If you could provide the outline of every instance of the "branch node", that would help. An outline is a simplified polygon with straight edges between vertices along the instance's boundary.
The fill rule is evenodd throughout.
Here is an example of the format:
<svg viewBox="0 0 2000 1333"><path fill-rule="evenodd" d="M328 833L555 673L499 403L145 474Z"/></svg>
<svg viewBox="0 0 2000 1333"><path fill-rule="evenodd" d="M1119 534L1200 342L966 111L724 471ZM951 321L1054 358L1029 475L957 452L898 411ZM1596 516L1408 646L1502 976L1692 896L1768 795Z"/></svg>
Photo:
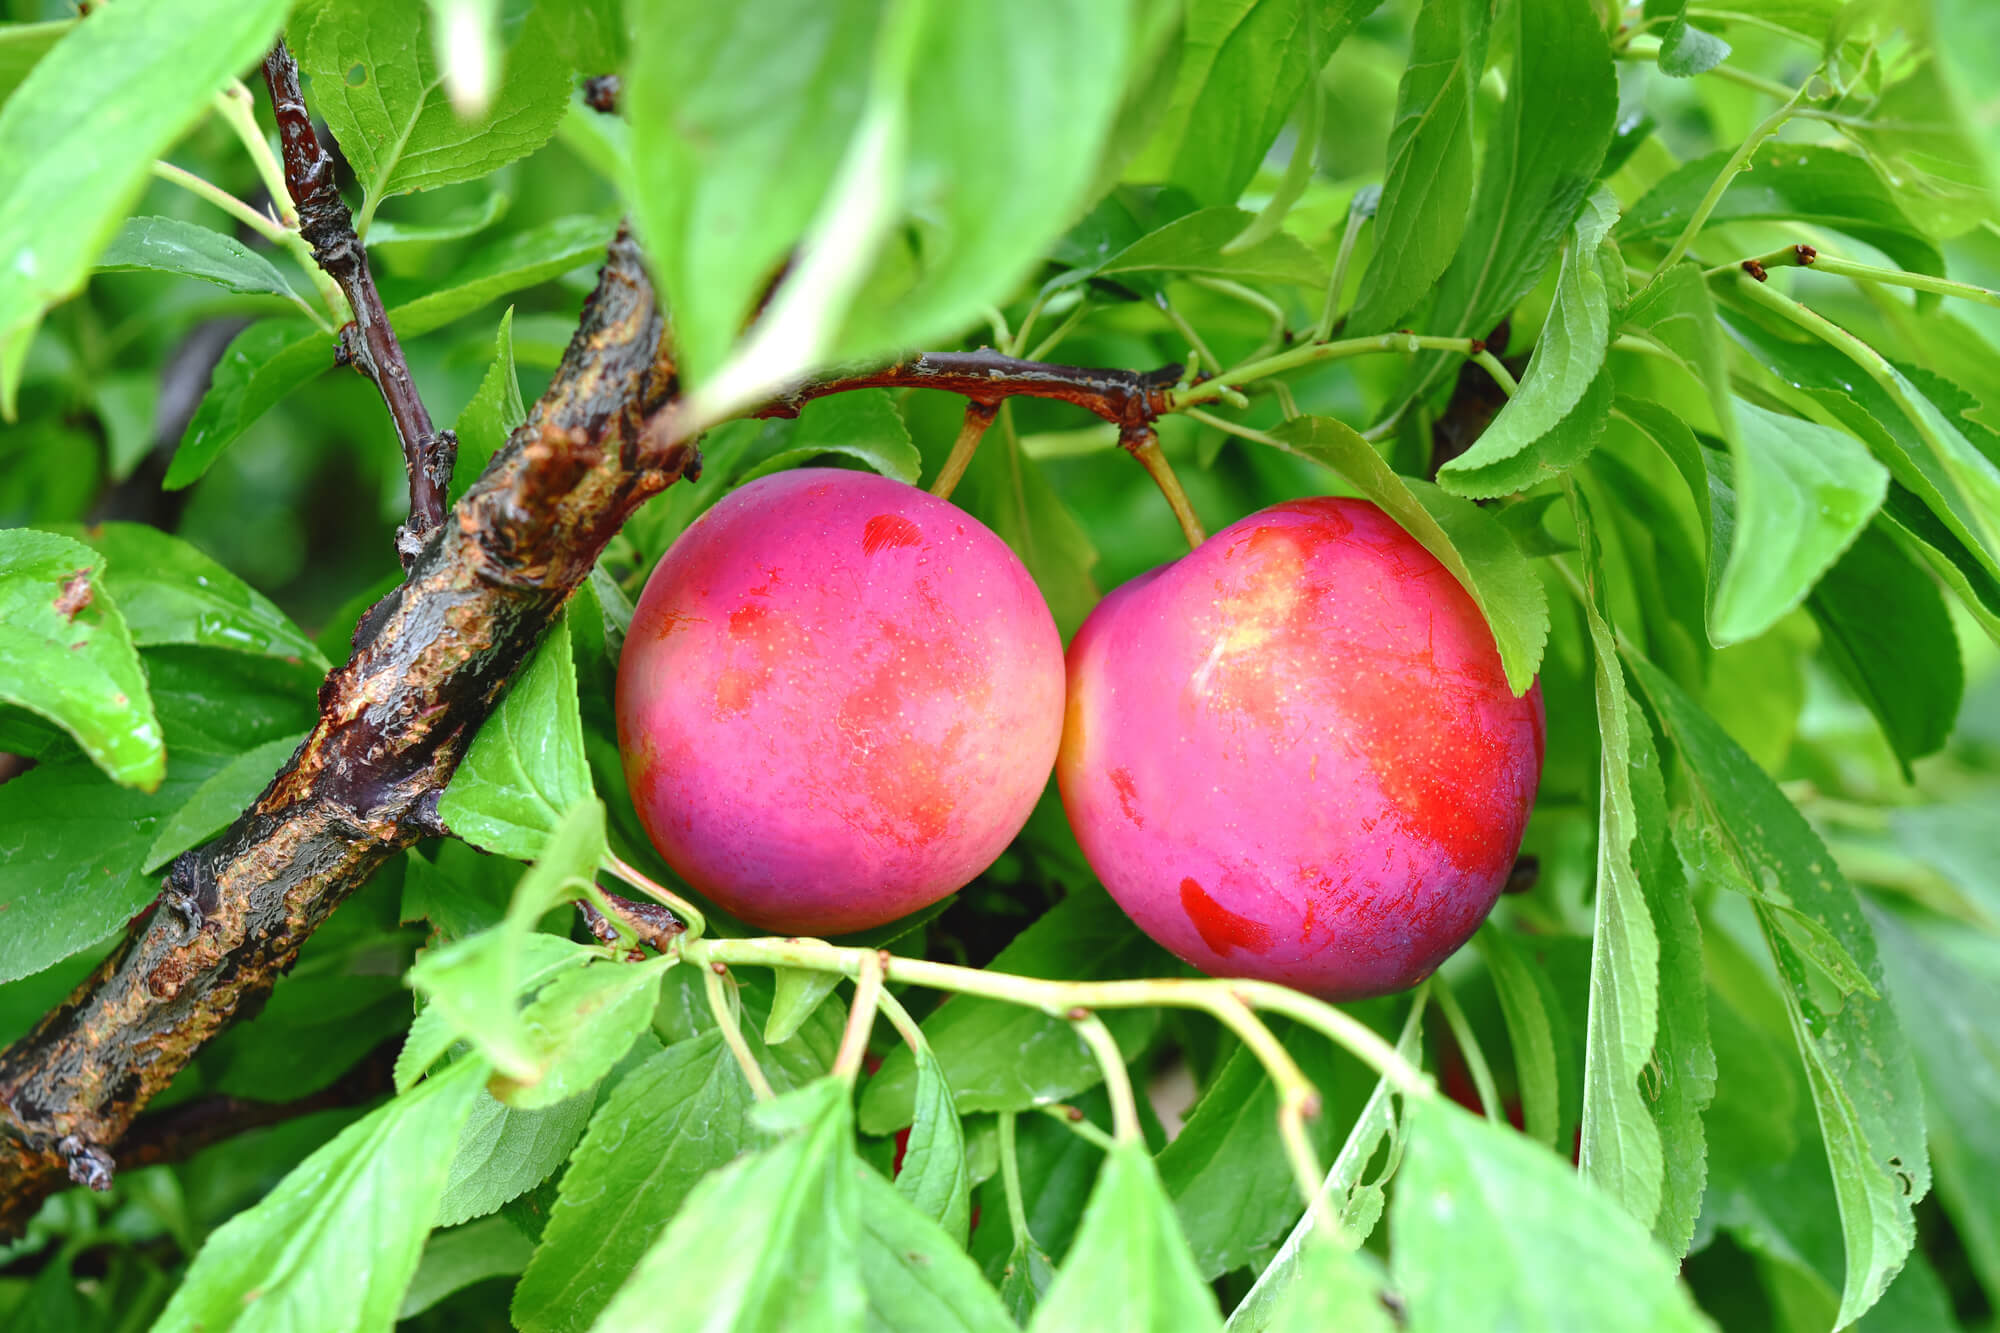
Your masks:
<svg viewBox="0 0 2000 1333"><path fill-rule="evenodd" d="M77 1184L99 1192L107 1191L112 1187L116 1169L115 1161L106 1150L72 1133L57 1141L56 1150L65 1161L70 1179Z"/></svg>
<svg viewBox="0 0 2000 1333"><path fill-rule="evenodd" d="M1754 258L1743 260L1741 267L1749 276L1761 283L1767 281L1768 275L1764 265L1758 260Z"/></svg>

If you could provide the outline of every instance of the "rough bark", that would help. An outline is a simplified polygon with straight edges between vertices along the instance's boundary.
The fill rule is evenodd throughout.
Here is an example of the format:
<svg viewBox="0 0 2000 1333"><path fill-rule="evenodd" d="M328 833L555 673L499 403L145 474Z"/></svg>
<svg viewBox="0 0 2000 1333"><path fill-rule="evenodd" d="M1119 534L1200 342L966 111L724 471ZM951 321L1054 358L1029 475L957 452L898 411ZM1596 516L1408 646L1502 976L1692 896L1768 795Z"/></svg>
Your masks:
<svg viewBox="0 0 2000 1333"><path fill-rule="evenodd" d="M606 543L638 505L697 464L691 444L666 438L642 443L642 423L672 397L675 380L664 320L633 243L620 234L551 387L483 476L418 552L403 585L370 611L355 633L353 656L321 686L319 720L290 762L222 838L175 861L159 902L72 997L0 1055L0 1235L17 1233L47 1194L69 1182L108 1186L115 1149L140 1110L225 1026L256 1011L313 929L381 864L433 826L434 804L479 725Z"/></svg>

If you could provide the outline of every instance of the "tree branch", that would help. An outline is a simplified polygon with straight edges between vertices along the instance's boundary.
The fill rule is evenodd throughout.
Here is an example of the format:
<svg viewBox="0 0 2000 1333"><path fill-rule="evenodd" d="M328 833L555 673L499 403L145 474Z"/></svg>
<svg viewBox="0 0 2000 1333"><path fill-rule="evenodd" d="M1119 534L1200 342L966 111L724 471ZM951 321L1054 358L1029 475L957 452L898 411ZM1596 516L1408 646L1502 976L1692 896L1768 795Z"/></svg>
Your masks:
<svg viewBox="0 0 2000 1333"><path fill-rule="evenodd" d="M300 90L297 66L282 38L266 57L264 69L282 145L286 185L300 218L300 233L311 246L315 261L338 285L352 311L353 321L342 328L337 356L340 364L353 364L377 386L399 436L409 478L409 521L397 532L397 552L405 569L410 568L429 533L440 525L458 443L453 431L437 431L417 390L371 274L365 251L336 185L333 160L318 140Z"/></svg>
<svg viewBox="0 0 2000 1333"><path fill-rule="evenodd" d="M1178 364L1150 372L1077 367L1021 360L986 350L952 353L922 353L884 367L843 371L793 387L747 415L758 417L796 417L806 402L831 394L872 387L936 389L957 394L991 407L1011 397L1024 396L1059 400L1081 407L1127 431L1143 429L1170 410L1165 393L1178 382L1183 370Z"/></svg>
<svg viewBox="0 0 2000 1333"><path fill-rule="evenodd" d="M611 537L641 503L699 464L687 441L641 442L642 424L674 394L676 382L664 321L633 242L621 231L549 390L411 566L405 582L369 612L355 632L353 656L321 685L318 722L293 757L224 836L175 860L159 902L72 996L0 1056L0 1235L19 1231L43 1198L69 1179L102 1187L110 1182L111 1156L138 1112L216 1033L255 1010L311 931L383 862L424 833L424 799L447 784L473 734Z"/></svg>

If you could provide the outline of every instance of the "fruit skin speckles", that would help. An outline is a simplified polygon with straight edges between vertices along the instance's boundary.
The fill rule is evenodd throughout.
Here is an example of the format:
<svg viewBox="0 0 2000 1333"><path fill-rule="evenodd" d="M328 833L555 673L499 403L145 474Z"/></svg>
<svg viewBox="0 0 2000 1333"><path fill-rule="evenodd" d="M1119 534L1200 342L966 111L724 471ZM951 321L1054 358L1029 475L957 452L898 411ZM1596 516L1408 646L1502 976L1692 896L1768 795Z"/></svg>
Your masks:
<svg viewBox="0 0 2000 1333"><path fill-rule="evenodd" d="M1046 783L1062 733L1064 677L1061 642L1046 604L1020 561L995 535L946 502L891 479L845 470L800 469L760 479L724 498L663 557L639 602L620 666L617 708L624 763L640 819L674 871L730 913L763 929L820 936L866 929L914 912L962 886L992 862L1023 825Z"/></svg>
<svg viewBox="0 0 2000 1333"><path fill-rule="evenodd" d="M1335 1000L1388 993L1417 983L1468 939L1503 888L1535 798L1544 747L1539 687L1518 699L1508 691L1491 635L1470 598L1435 558L1371 504L1353 499L1315 499L1276 505L1216 534L1198 550L1109 594L1079 631L1068 652L1070 714L1057 772L1066 811L1092 867L1138 925L1182 958L1215 975L1273 979Z"/></svg>

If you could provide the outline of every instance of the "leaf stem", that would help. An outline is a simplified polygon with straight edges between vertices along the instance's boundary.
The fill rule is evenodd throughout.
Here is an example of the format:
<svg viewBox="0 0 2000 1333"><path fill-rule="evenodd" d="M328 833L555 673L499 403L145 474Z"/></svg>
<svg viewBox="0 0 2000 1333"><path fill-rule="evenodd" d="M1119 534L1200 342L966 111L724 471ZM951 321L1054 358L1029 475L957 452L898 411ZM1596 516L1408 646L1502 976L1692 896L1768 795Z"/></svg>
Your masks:
<svg viewBox="0 0 2000 1333"><path fill-rule="evenodd" d="M1760 76L1725 62L1712 67L1702 73L1782 99L1792 96L1793 90L1786 85ZM1657 62L1661 47L1659 39L1634 37L1618 54L1618 58L1632 61Z"/></svg>
<svg viewBox="0 0 2000 1333"><path fill-rule="evenodd" d="M1121 432L1121 443L1140 463L1152 478L1170 507L1191 550L1197 549L1206 539L1206 533L1171 465L1160 448L1156 431L1149 426L1141 430Z"/></svg>
<svg viewBox="0 0 2000 1333"><path fill-rule="evenodd" d="M253 208L245 201L203 178L172 163L161 160L153 163L153 174L194 194L219 208L275 244L285 244L286 231L275 220Z"/></svg>
<svg viewBox="0 0 2000 1333"><path fill-rule="evenodd" d="M968 400L960 431L945 462L930 488L930 493L941 499L948 499L966 472L981 440L997 414L999 404Z"/></svg>
<svg viewBox="0 0 2000 1333"><path fill-rule="evenodd" d="M1489 350L1483 348L1472 354L1471 359L1482 367L1509 398L1515 395L1519 387L1518 382L1499 359Z"/></svg>
<svg viewBox="0 0 2000 1333"><path fill-rule="evenodd" d="M1813 78L1818 77L1815 72L1775 110L1756 125L1727 161L1694 210L1683 229L1652 273L1655 280L1681 259L1712 213L1732 180L1747 164L1752 153L1793 115Z"/></svg>
<svg viewBox="0 0 2000 1333"><path fill-rule="evenodd" d="M1091 1049L1103 1074L1112 1109L1115 1140L1126 1143L1143 1143L1143 1134L1137 1112L1136 1099L1124 1058L1109 1030L1095 1014L1079 1007L1071 1010L1066 1016L1077 1033Z"/></svg>
<svg viewBox="0 0 2000 1333"><path fill-rule="evenodd" d="M1279 231L1287 215L1310 183L1319 145L1323 95L1318 79L1313 79L1302 96L1303 115L1289 163L1269 201L1245 228L1222 247L1223 255L1236 254L1269 239Z"/></svg>
<svg viewBox="0 0 2000 1333"><path fill-rule="evenodd" d="M1197 1009L1230 1023L1232 1001L1255 1011L1278 1012L1322 1033L1366 1064L1398 1091L1423 1100L1437 1095L1432 1081L1364 1023L1330 1004L1277 984L1257 981L1171 978L1109 981L1068 981L1018 976L921 959L892 956L882 960L886 980L993 999L1037 1009L1059 1018L1078 1006L1090 1009L1164 1007ZM875 951L808 939L711 937L685 943L681 952L690 962L793 967L857 976L863 955L878 956Z"/></svg>
<svg viewBox="0 0 2000 1333"><path fill-rule="evenodd" d="M1099 1149L1108 1152L1117 1144L1115 1139L1085 1117L1081 1109L1070 1104L1040 1106L1033 1108L1045 1114Z"/></svg>
<svg viewBox="0 0 2000 1333"><path fill-rule="evenodd" d="M1193 327L1162 291L1155 298L1156 303L1176 329L1186 341L1193 353L1199 356L1203 364L1214 365L1222 364Z"/></svg>
<svg viewBox="0 0 2000 1333"><path fill-rule="evenodd" d="M1191 279L1194 284L1231 298L1260 311L1272 322L1263 344L1251 354L1251 359L1261 358L1282 345L1285 339L1287 318L1285 312L1275 301L1247 286L1230 280L1206 276L1198 276Z"/></svg>
<svg viewBox="0 0 2000 1333"><path fill-rule="evenodd" d="M1032 1240L1025 1212L1018 1160L1016 1137L1016 1113L1009 1111L998 1114L999 1157L1005 1200L1015 1249L1021 1249Z"/></svg>
<svg viewBox="0 0 2000 1333"><path fill-rule="evenodd" d="M253 96L241 79L234 79L214 95L213 103L219 115L236 135L259 174L283 230L280 236L272 238L289 252L313 284L332 322L324 325L329 333L352 317L348 300L337 282L315 262L312 249L301 233L301 220L290 194L282 166L256 119ZM316 321L324 322L319 312L311 312Z"/></svg>
<svg viewBox="0 0 2000 1333"><path fill-rule="evenodd" d="M1860 280L1964 299L2000 308L2000 292L1953 280L1881 266L1860 263L1828 255L1821 251L1815 251L1809 266L1815 270Z"/></svg>
<svg viewBox="0 0 2000 1333"><path fill-rule="evenodd" d="M1432 979L1438 1006L1457 1045L1466 1062L1477 1092L1485 1118L1496 1124L1506 1124L1504 1107L1500 1101L1492 1075L1480 1044L1450 986L1439 976Z"/></svg>
<svg viewBox="0 0 2000 1333"><path fill-rule="evenodd" d="M1364 187L1352 197L1345 219L1334 265L1319 321L1315 328L1313 339L1314 343L1325 343L1341 320L1340 302L1352 255L1363 225L1374 216L1379 203L1380 191Z"/></svg>
<svg viewBox="0 0 2000 1333"><path fill-rule="evenodd" d="M725 1044L743 1072L757 1100L772 1100L775 1093L766 1075L750 1050L740 1028L733 989L734 981L726 965L715 963L702 968L706 995Z"/></svg>
<svg viewBox="0 0 2000 1333"><path fill-rule="evenodd" d="M1036 361L1044 360L1090 312L1093 307L1087 299L1080 299L1071 309L1063 321L1028 354L1028 359Z"/></svg>
<svg viewBox="0 0 2000 1333"><path fill-rule="evenodd" d="M1442 337L1393 332L1356 338L1308 343L1262 359L1249 361L1206 381L1168 392L1166 407L1170 412L1219 398L1235 387L1321 361L1373 354L1430 350L1452 352L1469 357L1480 347L1473 338L1461 337Z"/></svg>
<svg viewBox="0 0 2000 1333"><path fill-rule="evenodd" d="M863 958L856 980L853 1003L830 1073L851 1083L858 1076L867 1048L883 987L883 966L878 952L872 959Z"/></svg>

